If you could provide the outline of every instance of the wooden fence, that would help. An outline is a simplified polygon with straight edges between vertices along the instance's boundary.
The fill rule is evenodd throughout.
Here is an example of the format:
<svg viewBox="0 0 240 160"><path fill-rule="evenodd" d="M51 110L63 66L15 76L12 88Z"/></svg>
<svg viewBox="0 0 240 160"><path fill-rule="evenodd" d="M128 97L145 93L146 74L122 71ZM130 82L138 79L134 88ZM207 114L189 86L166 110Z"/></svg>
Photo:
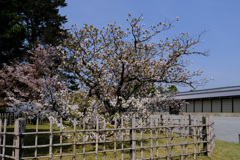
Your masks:
<svg viewBox="0 0 240 160"><path fill-rule="evenodd" d="M102 121L96 118L96 124L95 128L87 128L86 120L80 121L74 118L73 127L64 131L61 124L59 129L54 126L52 121L45 125L50 125L44 130L37 121L34 129L25 128L25 119L18 119L15 121L14 128L7 127L7 119L0 121L0 157L3 159L60 159L65 159L69 157L73 159L129 159L133 160L138 159L170 159L179 158L184 159L190 156L196 157L201 154L210 155L215 145L214 138L213 119L209 116L200 117L188 116L175 116L157 115L148 119L147 123L143 123L142 119L136 118L132 118L128 121L123 119L115 119L114 124L109 126L104 120ZM67 135L71 138L66 139Z"/></svg>

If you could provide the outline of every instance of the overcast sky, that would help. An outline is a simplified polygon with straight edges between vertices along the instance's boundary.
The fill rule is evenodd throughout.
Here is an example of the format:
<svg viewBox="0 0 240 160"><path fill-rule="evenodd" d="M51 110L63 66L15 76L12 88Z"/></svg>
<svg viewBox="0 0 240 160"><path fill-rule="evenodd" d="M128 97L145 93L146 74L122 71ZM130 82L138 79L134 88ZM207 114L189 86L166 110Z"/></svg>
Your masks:
<svg viewBox="0 0 240 160"><path fill-rule="evenodd" d="M209 50L209 56L191 56L190 59L194 60L193 65L188 67L192 70L199 69L205 71L201 78L209 78L213 77L216 79L208 82L205 86L196 88L199 89L204 89L220 87L224 87L240 85L240 8L240 0L159 0L66 0L68 6L64 8L60 9L60 14L67 16L68 21L65 25L66 28L70 28L72 24L77 24L79 29L84 24L91 24L98 28L101 28L106 25L115 21L124 28L129 26L126 20L128 14L132 14L134 17L138 17L143 14L145 24L147 25L156 24L161 21L167 21L171 22L176 20L176 17L179 17L179 21L174 24L174 28L166 32L171 36L176 35L182 31L187 32L194 36L198 35L201 31L207 31L203 36L204 42L198 45L197 49L202 51ZM178 87L180 91L189 91L191 88L186 88Z"/></svg>

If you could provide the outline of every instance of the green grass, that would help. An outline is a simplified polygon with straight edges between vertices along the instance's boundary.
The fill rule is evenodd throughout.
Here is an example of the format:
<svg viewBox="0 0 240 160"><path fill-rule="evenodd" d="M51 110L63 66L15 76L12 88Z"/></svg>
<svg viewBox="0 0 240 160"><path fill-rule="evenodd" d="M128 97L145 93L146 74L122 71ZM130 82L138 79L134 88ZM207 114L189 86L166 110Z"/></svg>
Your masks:
<svg viewBox="0 0 240 160"><path fill-rule="evenodd" d="M211 157L203 156L204 155L198 156L197 155L197 159L204 160L240 160L240 144L221 141L216 140L215 142L216 144L213 152ZM49 134L38 134L38 145L45 144L49 144ZM35 145L35 135L25 135L25 145ZM45 148L38 148L38 156L48 156L49 152L49 148L47 147ZM73 146L63 146L63 154L73 154ZM39 127L39 132L45 131L49 131L49 124L40 124ZM167 155L167 151L166 147L162 147L158 149L158 155L163 156ZM34 149L24 149L24 156L34 156ZM157 140L153 140L153 145L159 144L164 145L166 144L166 139L159 139ZM26 125L26 132L35 132L36 130L34 125ZM169 145L172 142L176 144L181 142L181 138L176 138L170 139L169 137L168 141ZM172 148L175 155L176 155L181 153L181 146L176 146ZM54 134L53 141L53 145L60 142L59 134ZM143 152L145 158L150 157L151 153L151 149L144 149ZM95 151L95 145L89 145L85 145L86 151ZM9 135L7 137L7 144L12 146L13 140L13 136ZM107 159L114 159L115 156L113 152L110 152L105 155ZM60 147L53 147L53 155L60 154ZM114 143L109 143L104 146L106 150L114 148ZM86 154L86 160L96 159L94 154ZM143 146L150 146L151 143L150 140L143 140L142 142ZM193 152L194 145L188 145L188 152L194 153ZM129 151L124 151L124 159L129 159ZM77 151L82 152L83 150L83 145L77 145ZM73 142L72 138L68 139L66 138L62 140L65 143ZM143 139L144 138L150 137L150 133L146 131L143 135ZM137 158L141 158L141 151L137 150L136 154ZM116 155L117 159L121 159L121 151L118 151ZM128 148L130 147L130 142L124 142L123 145ZM15 126L9 126L7 131L12 132L14 127ZM103 144L99 144L99 151L102 151L104 148ZM123 143L119 142L117 144L117 148L121 148ZM7 149L7 155L11 155L12 151L11 149ZM137 141L136 146L140 147L142 141ZM157 154L157 149L153 149L153 155L156 156ZM99 155L99 159L103 159L104 156L102 152ZM72 155L68 157L63 157L63 159L72 159ZM140 139L140 132L137 132L136 136ZM188 142L193 142L193 138L188 138ZM82 159L82 155L78 155L76 159ZM193 156L189 156L188 159L191 160L193 159ZM111 141L112 136L106 139ZM56 130L60 130L54 126L53 129ZM155 137L156 132L153 132L153 136ZM129 135L124 138L129 139ZM169 149L169 153L171 156L171 152ZM72 128L67 129L72 131ZM165 136L163 133L161 136ZM53 159L59 159L58 157ZM196 149L198 150L199 145ZM185 143L185 139L183 138L183 139ZM202 150L202 145L200 147ZM185 147L184 152L185 154ZM174 159L180 159L179 158Z"/></svg>
<svg viewBox="0 0 240 160"><path fill-rule="evenodd" d="M197 159L200 160L240 160L240 143L234 143L223 141L216 140L215 143L215 147L213 151L213 152L210 157L204 156L198 156Z"/></svg>

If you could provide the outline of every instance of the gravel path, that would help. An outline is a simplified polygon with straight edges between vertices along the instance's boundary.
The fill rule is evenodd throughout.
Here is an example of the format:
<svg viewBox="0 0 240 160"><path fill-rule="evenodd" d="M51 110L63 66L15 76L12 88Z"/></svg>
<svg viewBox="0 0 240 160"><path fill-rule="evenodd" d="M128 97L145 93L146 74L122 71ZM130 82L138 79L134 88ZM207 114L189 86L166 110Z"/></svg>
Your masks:
<svg viewBox="0 0 240 160"><path fill-rule="evenodd" d="M240 118L238 117L215 117L213 118L214 124L214 131L216 136L215 139L225 141L238 143L239 141L238 134L240 134Z"/></svg>

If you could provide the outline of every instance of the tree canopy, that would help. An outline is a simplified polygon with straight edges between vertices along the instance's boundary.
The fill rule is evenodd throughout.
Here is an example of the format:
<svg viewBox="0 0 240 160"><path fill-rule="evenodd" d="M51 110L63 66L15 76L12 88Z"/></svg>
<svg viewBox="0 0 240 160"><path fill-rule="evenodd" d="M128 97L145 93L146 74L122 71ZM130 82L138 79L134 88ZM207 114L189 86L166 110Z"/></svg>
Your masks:
<svg viewBox="0 0 240 160"><path fill-rule="evenodd" d="M196 51L192 48L200 42L201 34L194 39L187 33L182 32L177 36L169 36L167 39L160 36L162 32L167 31L172 27L172 23L163 23L161 22L156 25L151 25L147 30L144 24L140 24L144 17L132 18L130 14L128 20L130 27L124 30L114 22L114 23L100 29L95 28L91 25L84 25L81 29L77 29L74 25L71 30L68 38L64 40L62 44L58 47L59 51L58 55L62 58L61 68L73 76L79 83L80 88L87 92L87 97L94 97L103 103L103 107L102 111L110 116L131 109L135 104L132 98L138 98L146 97L150 88L156 83L158 87L167 84L175 84L192 86L200 82L193 81L192 77L201 75L201 71L190 72L187 67L190 62L183 57L194 54L206 55L206 52ZM82 105L82 109L86 111L86 106Z"/></svg>
<svg viewBox="0 0 240 160"><path fill-rule="evenodd" d="M39 103L46 100L46 96L50 101L49 106L53 104L52 97L56 90L63 89L64 87L63 83L61 83L60 75L58 74L56 69L54 65L54 48L50 47L46 48L37 47L34 51L29 52L29 58L31 62L20 63L16 61L11 65L3 65L3 67L0 71L0 98L1 96L0 102L0 106L4 105L7 106L16 106L22 103ZM46 102L42 102L43 106Z"/></svg>
<svg viewBox="0 0 240 160"><path fill-rule="evenodd" d="M55 45L59 44L62 38L60 31L65 31L59 27L67 21L66 17L59 14L59 7L64 7L67 5L64 0L27 0L0 0L0 22L1 20L0 29L0 65L2 66L3 63L6 63L16 58L20 58L27 53L26 50L31 49L37 45L37 43L46 44L50 44Z"/></svg>
<svg viewBox="0 0 240 160"><path fill-rule="evenodd" d="M195 51L193 47L199 43L201 37L201 33L196 38L192 38L188 33L181 32L178 36L161 37L161 33L167 31L172 27L172 23L158 23L147 28L141 23L144 17L132 18L130 14L128 20L130 27L125 30L121 26L117 26L115 22L100 29L95 28L91 25L84 25L81 29L77 29L75 25L67 34L61 33L68 36L56 47L44 47L40 46L28 52L31 56L29 62L17 63L11 66L4 64L0 72L0 80L1 90L0 95L9 107L7 111L21 112L28 116L37 116L50 117L56 120L56 124L61 117L67 119L71 122L75 117L91 120L97 117L101 118L106 117L110 124L115 116L124 116L124 118L129 118L129 114L136 112L143 118L147 118L153 110L165 111L169 110L178 112L185 102L175 99L167 94L172 91L176 93L177 89L174 85L183 85L192 86L197 85L202 81L193 81L193 77L201 75L201 71L189 71L188 66L190 61L185 58L193 54L206 55L205 51ZM68 81L61 80L61 74L67 75ZM72 83L70 90L64 87ZM56 58L59 62L56 66L55 62Z"/></svg>

